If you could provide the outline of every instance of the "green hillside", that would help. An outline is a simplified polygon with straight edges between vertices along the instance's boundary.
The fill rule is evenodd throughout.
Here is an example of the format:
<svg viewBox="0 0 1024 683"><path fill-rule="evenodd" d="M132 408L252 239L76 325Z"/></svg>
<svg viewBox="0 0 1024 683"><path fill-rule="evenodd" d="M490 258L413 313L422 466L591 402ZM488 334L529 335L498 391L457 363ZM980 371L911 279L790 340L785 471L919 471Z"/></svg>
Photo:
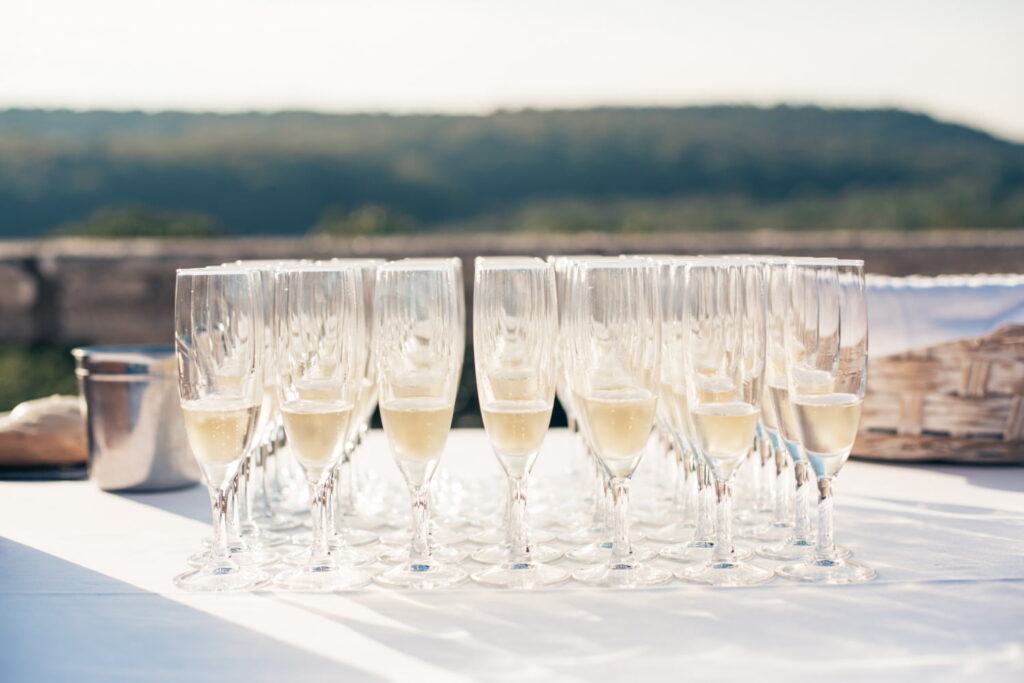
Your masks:
<svg viewBox="0 0 1024 683"><path fill-rule="evenodd" d="M1024 227L1024 148L973 129L898 110L841 110L806 107L717 107L500 112L487 116L329 115L303 112L218 114L0 110L0 237L31 236L52 233L130 234L137 223L146 234L166 230L175 235L242 234L303 234L315 229L347 234L455 230L694 230L761 228L829 228Z"/></svg>

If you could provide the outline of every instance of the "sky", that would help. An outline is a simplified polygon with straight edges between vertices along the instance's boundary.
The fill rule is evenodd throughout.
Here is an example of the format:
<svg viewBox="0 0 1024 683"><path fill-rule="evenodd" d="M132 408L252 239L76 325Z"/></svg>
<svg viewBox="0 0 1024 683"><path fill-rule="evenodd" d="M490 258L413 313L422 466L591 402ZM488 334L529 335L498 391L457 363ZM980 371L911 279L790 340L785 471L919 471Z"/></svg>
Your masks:
<svg viewBox="0 0 1024 683"><path fill-rule="evenodd" d="M499 108L730 103L786 103L860 107L897 106L982 128L1010 140L1024 141L1024 0L862 0L858 2L786 0L727 0L719 3L682 0L545 0L416 0L173 0L0 0L0 106L213 111L308 109L327 111L363 111L484 113Z"/></svg>

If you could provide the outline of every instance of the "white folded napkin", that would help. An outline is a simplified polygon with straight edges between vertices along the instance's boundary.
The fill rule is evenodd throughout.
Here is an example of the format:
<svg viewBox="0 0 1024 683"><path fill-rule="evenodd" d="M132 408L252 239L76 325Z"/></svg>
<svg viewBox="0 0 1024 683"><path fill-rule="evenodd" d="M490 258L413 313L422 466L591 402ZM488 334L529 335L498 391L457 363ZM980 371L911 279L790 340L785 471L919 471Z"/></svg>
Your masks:
<svg viewBox="0 0 1024 683"><path fill-rule="evenodd" d="M1024 274L998 275L960 275L895 277L872 275L866 277L871 357L882 357L952 341L985 335L1007 324L1024 324Z"/></svg>

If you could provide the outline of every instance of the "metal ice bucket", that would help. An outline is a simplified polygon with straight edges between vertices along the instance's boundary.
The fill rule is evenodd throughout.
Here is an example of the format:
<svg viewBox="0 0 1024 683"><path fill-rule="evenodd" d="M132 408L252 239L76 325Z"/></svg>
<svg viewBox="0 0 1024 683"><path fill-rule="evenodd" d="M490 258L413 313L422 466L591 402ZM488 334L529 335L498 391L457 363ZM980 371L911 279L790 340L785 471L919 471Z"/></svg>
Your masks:
<svg viewBox="0 0 1024 683"><path fill-rule="evenodd" d="M112 347L80 347L72 351L77 367L76 372L88 433L88 477L104 490L129 491L159 491L195 485L201 476L188 444L179 399L176 364L172 347Z"/></svg>

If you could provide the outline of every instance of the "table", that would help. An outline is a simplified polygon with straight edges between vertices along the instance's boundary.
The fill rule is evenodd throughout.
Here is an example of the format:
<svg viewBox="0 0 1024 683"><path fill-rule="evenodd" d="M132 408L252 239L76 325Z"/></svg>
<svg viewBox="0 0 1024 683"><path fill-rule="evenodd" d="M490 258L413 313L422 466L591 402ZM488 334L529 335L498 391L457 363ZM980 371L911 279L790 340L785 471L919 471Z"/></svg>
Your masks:
<svg viewBox="0 0 1024 683"><path fill-rule="evenodd" d="M376 587L344 595L292 594L195 595L178 592L170 581L209 526L206 497L201 487L176 492L124 495L100 492L88 482L0 482L0 681L276 680L433 681L802 680L1024 680L1024 468L886 464L852 461L837 480L837 535L860 559L879 569L873 584L839 587L791 584L778 579L762 587L722 590L672 583L662 587L631 591L598 590L576 584L530 592L508 592L470 584L437 592L394 591ZM480 430L456 430L450 439L445 466L487 475L498 470ZM557 453L569 447L564 430L552 430L544 453ZM382 436L372 433L366 447L390 469ZM537 479L552 458L542 453Z"/></svg>

